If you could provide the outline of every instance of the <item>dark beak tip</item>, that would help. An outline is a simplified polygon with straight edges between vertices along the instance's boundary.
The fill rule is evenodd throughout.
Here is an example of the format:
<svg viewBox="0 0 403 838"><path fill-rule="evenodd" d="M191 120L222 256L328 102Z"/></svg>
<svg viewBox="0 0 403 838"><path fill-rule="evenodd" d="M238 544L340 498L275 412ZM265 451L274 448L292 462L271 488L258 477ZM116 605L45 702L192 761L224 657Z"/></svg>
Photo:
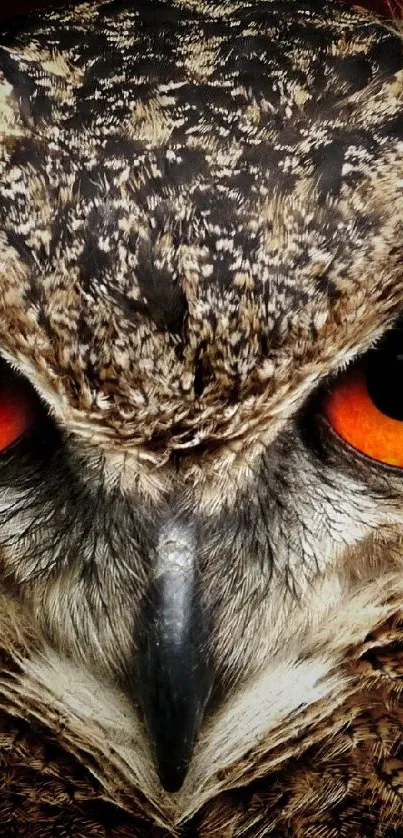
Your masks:
<svg viewBox="0 0 403 838"><path fill-rule="evenodd" d="M212 689L213 680L212 673L202 666L197 670L190 672L185 665L179 666L178 661L167 655L163 666L148 667L139 680L142 686L138 693L154 756L155 763L160 782L165 791L174 794L180 790L184 782L193 754Z"/></svg>
<svg viewBox="0 0 403 838"><path fill-rule="evenodd" d="M204 702L202 706L196 702L196 706L188 697L188 707L182 706L183 710L181 717L173 719L164 704L158 706L159 718L155 714L147 720L154 748L156 766L160 782L165 791L169 793L177 793L181 789L188 771L203 718Z"/></svg>
<svg viewBox="0 0 403 838"><path fill-rule="evenodd" d="M176 765L171 762L165 762L158 761L158 774L161 785L166 792L170 794L174 794L180 791L183 785L188 769L188 764L184 764L180 766Z"/></svg>

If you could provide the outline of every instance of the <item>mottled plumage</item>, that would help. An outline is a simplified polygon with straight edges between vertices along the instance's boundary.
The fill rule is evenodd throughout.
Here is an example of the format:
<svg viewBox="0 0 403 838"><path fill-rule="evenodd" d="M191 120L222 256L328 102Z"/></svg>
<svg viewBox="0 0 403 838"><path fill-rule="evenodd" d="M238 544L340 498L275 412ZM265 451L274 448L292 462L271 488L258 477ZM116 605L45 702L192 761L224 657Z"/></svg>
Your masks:
<svg viewBox="0 0 403 838"><path fill-rule="evenodd" d="M1 649L0 706L2 710L0 823L2 835L165 836L172 832L180 838L337 838L399 838L403 813L402 699L403 492L401 472L359 457L325 428L311 401L322 384L375 343L403 312L403 43L398 26L333 3L290 0L101 0L8 23L0 38L0 353L34 385L49 410L30 436L0 458ZM189 657L183 663L183 688L191 704L195 677L201 696L186 778L175 795L163 790L155 768L155 719L163 640L175 630L159 616L179 579L189 610L181 605Z"/></svg>

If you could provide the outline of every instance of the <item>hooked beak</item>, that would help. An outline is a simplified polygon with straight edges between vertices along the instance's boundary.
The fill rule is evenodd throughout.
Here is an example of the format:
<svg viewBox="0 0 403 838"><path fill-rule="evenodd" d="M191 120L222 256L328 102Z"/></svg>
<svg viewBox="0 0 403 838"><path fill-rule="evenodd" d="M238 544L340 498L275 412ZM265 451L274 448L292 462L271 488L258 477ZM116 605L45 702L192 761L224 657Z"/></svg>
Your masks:
<svg viewBox="0 0 403 838"><path fill-rule="evenodd" d="M174 522L163 526L158 541L154 580L146 602L145 630L142 635L139 652L138 679L139 698L152 744L161 784L169 792L177 792L181 787L186 775L211 691L213 681L207 646L209 628L197 594L196 555L196 542L193 530L188 525Z"/></svg>

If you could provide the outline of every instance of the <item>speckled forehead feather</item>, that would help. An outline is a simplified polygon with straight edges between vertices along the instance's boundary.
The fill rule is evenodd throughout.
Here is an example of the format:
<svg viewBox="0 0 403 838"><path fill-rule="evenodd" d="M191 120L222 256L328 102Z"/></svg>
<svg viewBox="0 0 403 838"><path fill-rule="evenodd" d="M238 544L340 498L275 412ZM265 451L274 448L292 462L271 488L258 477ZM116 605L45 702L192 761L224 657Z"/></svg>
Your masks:
<svg viewBox="0 0 403 838"><path fill-rule="evenodd" d="M237 438L246 426L265 423L288 402L339 363L342 356L368 344L370 334L392 320L402 306L403 50L400 35L363 13L328 2L315 4L306 0L108 0L37 15L9 25L0 38L0 341L4 352L26 370L70 427L107 444L163 443L165 450L209 439Z"/></svg>

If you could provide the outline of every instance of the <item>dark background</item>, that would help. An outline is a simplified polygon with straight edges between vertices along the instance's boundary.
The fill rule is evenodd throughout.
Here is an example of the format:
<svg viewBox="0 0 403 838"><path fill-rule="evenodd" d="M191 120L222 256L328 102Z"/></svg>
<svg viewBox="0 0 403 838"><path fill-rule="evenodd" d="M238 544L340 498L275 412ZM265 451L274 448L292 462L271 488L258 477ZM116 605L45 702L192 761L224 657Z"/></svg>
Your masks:
<svg viewBox="0 0 403 838"><path fill-rule="evenodd" d="M0 9L0 21L17 14L22 14L26 11L41 8L45 8L48 6L60 6L66 4L66 0L14 0L6 0L8 7ZM397 13L400 4L401 14L402 10L401 0L372 0L361 0L358 4L374 10L383 12L387 14L393 10ZM348 0L335 0L338 2L348 2Z"/></svg>

